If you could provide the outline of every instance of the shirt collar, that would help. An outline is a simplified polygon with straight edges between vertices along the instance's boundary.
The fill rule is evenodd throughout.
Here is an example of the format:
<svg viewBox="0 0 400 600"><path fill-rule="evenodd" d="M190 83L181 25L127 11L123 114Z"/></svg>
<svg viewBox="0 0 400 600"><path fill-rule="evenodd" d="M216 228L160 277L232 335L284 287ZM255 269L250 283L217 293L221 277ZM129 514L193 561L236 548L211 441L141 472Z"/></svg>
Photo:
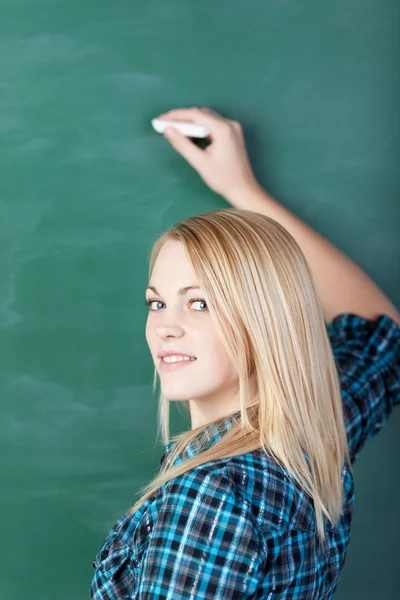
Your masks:
<svg viewBox="0 0 400 600"><path fill-rule="evenodd" d="M187 445L183 453L183 457L178 457L174 464L178 464L189 458L193 457L197 454L206 450L212 446L222 438L232 427L240 417L241 412L240 410L223 418L216 422L211 423L204 428L193 441ZM161 467L166 458L170 453L176 442L174 441L164 446L164 450L160 462Z"/></svg>

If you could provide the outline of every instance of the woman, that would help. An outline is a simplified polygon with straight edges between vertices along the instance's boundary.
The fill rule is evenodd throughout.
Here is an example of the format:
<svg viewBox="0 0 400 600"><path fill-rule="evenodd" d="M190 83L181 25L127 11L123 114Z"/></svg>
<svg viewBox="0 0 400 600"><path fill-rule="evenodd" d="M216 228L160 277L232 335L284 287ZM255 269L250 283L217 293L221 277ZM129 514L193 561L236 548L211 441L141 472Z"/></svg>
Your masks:
<svg viewBox="0 0 400 600"><path fill-rule="evenodd" d="M92 599L184 600L189 599L332 599L344 563L350 535L354 493L352 465L366 441L376 434L400 399L400 313L366 274L339 250L271 198L256 182L248 161L240 125L204 108L172 110L160 117L208 124L211 144L203 151L174 129L169 143L194 167L210 188L225 197L233 207L196 215L174 225L155 242L150 260L146 337L155 365L155 378L160 377L159 427L165 446L160 472L147 487L141 497L112 528L94 560L95 571L90 592ZM169 440L169 402L179 401L189 410L192 429Z"/></svg>

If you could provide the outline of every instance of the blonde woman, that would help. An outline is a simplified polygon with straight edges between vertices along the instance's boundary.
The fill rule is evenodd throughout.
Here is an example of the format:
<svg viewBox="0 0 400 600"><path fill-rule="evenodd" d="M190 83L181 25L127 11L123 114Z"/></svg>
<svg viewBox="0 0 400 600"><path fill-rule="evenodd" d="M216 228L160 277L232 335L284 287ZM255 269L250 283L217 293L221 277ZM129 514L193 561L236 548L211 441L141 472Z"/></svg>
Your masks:
<svg viewBox="0 0 400 600"><path fill-rule="evenodd" d="M226 198L232 207L189 217L171 227L155 242L150 259L146 337L160 383L159 428L165 446L160 472L141 492L141 497L112 528L94 560L94 572L90 593L93 600L301 599L332 599L344 564L350 534L354 495L352 465L365 443L379 431L400 399L400 315L391 302L363 271L335 247L271 198L257 183L250 167L240 125L207 109L176 109L161 117L208 124L211 144L203 151L174 129L169 142L197 171L209 187ZM178 401L190 414L191 430L169 439L169 403Z"/></svg>

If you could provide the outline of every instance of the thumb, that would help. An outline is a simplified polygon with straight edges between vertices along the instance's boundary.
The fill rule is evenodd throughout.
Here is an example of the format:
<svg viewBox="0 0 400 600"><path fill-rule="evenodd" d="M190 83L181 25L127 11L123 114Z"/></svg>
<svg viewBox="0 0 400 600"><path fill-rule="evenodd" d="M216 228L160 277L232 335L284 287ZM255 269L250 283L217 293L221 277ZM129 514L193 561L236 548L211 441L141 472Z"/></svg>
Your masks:
<svg viewBox="0 0 400 600"><path fill-rule="evenodd" d="M168 127L164 132L164 136L177 151L179 153L197 170L199 170L204 162L205 158L204 151L199 148L178 130L172 127Z"/></svg>

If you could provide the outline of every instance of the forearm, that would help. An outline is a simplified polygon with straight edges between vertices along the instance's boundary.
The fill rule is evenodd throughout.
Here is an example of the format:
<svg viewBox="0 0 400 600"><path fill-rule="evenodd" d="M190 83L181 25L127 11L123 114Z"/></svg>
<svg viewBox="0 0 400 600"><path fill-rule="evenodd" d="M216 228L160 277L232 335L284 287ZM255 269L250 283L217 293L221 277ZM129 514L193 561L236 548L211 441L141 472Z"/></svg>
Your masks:
<svg viewBox="0 0 400 600"><path fill-rule="evenodd" d="M305 255L312 272L319 296L323 305L325 321L329 323L336 315L345 312L353 313L372 320L380 314L387 314L400 325L400 313L383 292L375 283L360 267L325 238L280 204L263 189L257 187L242 195L246 199L227 198L234 206L261 213L270 217L284 226L295 239Z"/></svg>

